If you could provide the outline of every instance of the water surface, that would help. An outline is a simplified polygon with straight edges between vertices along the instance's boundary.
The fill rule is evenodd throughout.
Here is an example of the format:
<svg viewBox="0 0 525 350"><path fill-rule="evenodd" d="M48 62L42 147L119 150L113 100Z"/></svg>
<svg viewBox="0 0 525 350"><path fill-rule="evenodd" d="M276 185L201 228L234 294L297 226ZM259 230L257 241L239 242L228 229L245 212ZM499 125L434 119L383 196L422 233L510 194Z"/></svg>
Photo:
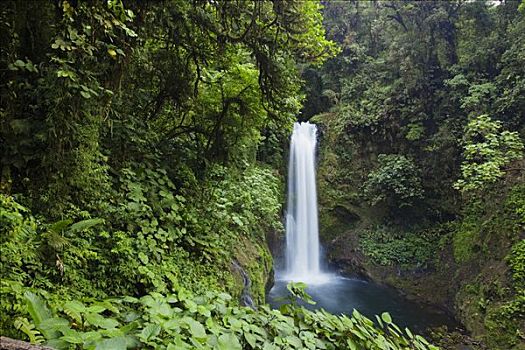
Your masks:
<svg viewBox="0 0 525 350"><path fill-rule="evenodd" d="M322 308L334 314L344 314L351 315L354 308L374 321L375 315L384 312L389 312L396 324L401 327L407 327L413 331L424 334L427 328L445 325L452 329L458 326L454 320L439 310L410 301L404 297L396 290L376 283L358 279L335 276L320 283L309 284L306 290L318 304L305 306L311 309L317 309ZM286 285L289 281L277 279L267 298L268 303L275 308L286 302L280 299L289 295Z"/></svg>

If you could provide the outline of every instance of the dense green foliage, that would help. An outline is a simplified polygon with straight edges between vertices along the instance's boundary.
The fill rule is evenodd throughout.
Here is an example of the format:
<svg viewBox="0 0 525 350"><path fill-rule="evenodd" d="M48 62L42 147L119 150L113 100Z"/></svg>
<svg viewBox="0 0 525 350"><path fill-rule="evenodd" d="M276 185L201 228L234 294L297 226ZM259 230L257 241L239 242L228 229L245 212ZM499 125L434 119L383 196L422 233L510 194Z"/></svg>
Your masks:
<svg viewBox="0 0 525 350"><path fill-rule="evenodd" d="M523 252L519 248L525 238L523 207L525 116L525 15L522 1L479 1L371 1L328 2L324 10L324 22L328 37L341 45L343 51L320 68L307 67L303 71L307 97L301 118L313 120L321 126L320 179L321 231L328 245L327 251L333 260L345 264L347 269L392 283L417 297L447 305L479 340L483 340L492 349L522 349L525 343L523 298L519 275Z"/></svg>
<svg viewBox="0 0 525 350"><path fill-rule="evenodd" d="M511 269L512 277L514 281L517 290L522 292L525 291L525 241L521 241L513 246L511 253L508 257L508 262Z"/></svg>
<svg viewBox="0 0 525 350"><path fill-rule="evenodd" d="M329 154L321 155L332 162L330 176L336 178L341 189L349 183L354 190L346 196L356 205L362 206L361 197L370 198L370 205L389 197L395 202L385 219L410 211L410 222L448 218L457 214L459 195L452 185L468 191L486 184L491 185L506 174L518 174L523 170L521 164L515 162L523 157L522 139L524 131L525 87L523 58L525 25L524 15L517 10L518 2L509 1L495 7L483 1L469 2L428 2L417 4L410 2L365 3L351 1L329 3L325 10L325 24L329 36L342 45L343 51L319 70L311 69L304 73L309 84L307 103L302 116L309 119L313 113L309 107L309 101L318 101L324 113L313 118L328 129L331 135ZM402 200L406 196L422 199L415 211ZM412 178L401 179L403 171ZM368 181L370 186L360 186Z"/></svg>
<svg viewBox="0 0 525 350"><path fill-rule="evenodd" d="M523 268L524 255L521 249L525 240L522 237L525 227L525 218L522 213L525 206L525 186L521 184L513 186L500 203L496 198L491 201L477 201L468 206L464 217L453 232L452 242L454 258L478 273L462 285L458 297L458 311L465 319L465 323L477 334L487 332L486 343L493 348L519 348L524 340L521 331L525 325L525 300L520 272ZM459 272L468 270L460 267ZM491 193L485 193L487 199Z"/></svg>
<svg viewBox="0 0 525 350"><path fill-rule="evenodd" d="M271 269L271 258L266 249L265 232L281 229L279 219L280 195L279 180L268 170L258 168L246 169L243 175L233 176L218 167L207 185L208 190L190 202L181 195L173 195L173 183L161 172L145 169L134 171L125 168L119 179L122 183L104 215L106 222L101 219L85 219L71 225L71 219L49 224L33 217L28 209L15 202L13 198L1 195L0 220L2 224L1 258L2 288L2 333L9 333L13 316L19 311L15 300L19 299L21 289L9 287L11 282L51 292L50 298L71 299L83 297L104 298L117 295L141 295L154 291L167 293L182 286L200 293L210 289L228 290L236 296L240 296L242 284L238 283L230 265L231 260L238 260L251 274L253 298L260 302L264 300L266 279Z"/></svg>
<svg viewBox="0 0 525 350"><path fill-rule="evenodd" d="M465 132L464 162L461 167L462 178L454 184L455 188L465 191L479 190L488 184L494 183L505 174L503 168L513 161L521 158L524 147L517 132L501 131L501 122L497 121L493 121L486 115L482 115L468 122Z"/></svg>
<svg viewBox="0 0 525 350"><path fill-rule="evenodd" d="M418 169L412 161L404 156L391 154L390 155L380 154L378 157L378 168L368 174L368 178L364 185L364 194L372 206L382 202L391 207L400 208L413 205L416 200L422 198L423 192L421 185L420 177L418 173Z"/></svg>
<svg viewBox="0 0 525 350"><path fill-rule="evenodd" d="M189 202L181 195L173 195L174 184L161 172L145 169L124 169L119 179L121 183L112 200L115 204L111 206L103 213L108 222L103 225L101 219L86 219L69 226L71 221L64 220L51 224L41 223L11 197L2 196L2 250L6 252L2 256L4 277L47 289L56 283L77 287L72 290L85 295L98 295L102 296L141 293L137 287L144 291L166 291L180 283L205 291L208 282L203 280L206 275L217 283L224 277L224 266L213 266L212 262L226 262L235 257L234 246L239 243L239 236L245 236L256 246L264 247L266 231L281 229L278 214L280 206L280 192L278 180L269 171L257 168L245 170L244 174L236 177L226 173L219 167L208 184L209 191ZM183 263L187 259L192 259L196 264L191 267ZM241 191L242 197L234 191Z"/></svg>
<svg viewBox="0 0 525 350"><path fill-rule="evenodd" d="M359 233L361 251L367 256L376 264L387 266L398 266L402 268L426 268L435 258L435 252L436 244L439 244L439 232L433 230L410 232L403 231L399 232L395 232L391 229L383 227L375 227Z"/></svg>
<svg viewBox="0 0 525 350"><path fill-rule="evenodd" d="M166 349L259 349L305 348L434 349L422 338L400 330L385 313L378 326L356 313L350 318L286 305L282 312L263 306L266 284L273 267L265 235L281 233L283 146L303 100L298 63L317 66L338 51L334 43L325 39L319 1L72 1L38 2L15 0L4 3L0 13L1 42L0 75L2 82L0 109L1 172L0 193L1 251L0 334L66 349L76 348L97 349L153 348ZM250 278L249 291L259 309L237 306L245 290L244 272Z"/></svg>
<svg viewBox="0 0 525 350"><path fill-rule="evenodd" d="M2 8L2 47L6 48L2 58L2 139L6 146L2 150L2 183L9 193L31 193L32 207L57 219L67 211L83 210L96 211L106 200L105 195L112 184L111 173L130 166L130 162L152 161L170 164L171 177L186 181L175 169L202 179L209 164L243 165L254 161L265 134L272 135L287 131L300 106L299 80L294 66L296 62L320 62L335 50L333 44L324 39L318 2L291 2L280 5L269 2L238 2L176 1L128 3L116 0L107 2L59 2L42 5L29 1L9 1Z"/></svg>
<svg viewBox="0 0 525 350"><path fill-rule="evenodd" d="M525 232L524 142L525 132L525 1L325 1L274 0L252 1L165 0L161 1L93 0L28 1L8 0L0 8L0 276L0 330L3 335L53 344L59 348L145 348L284 349L293 348L348 349L434 349L424 339L398 329L386 313L374 324L356 312L351 319L288 305L277 311L263 306L266 285L273 268L266 235L280 236L286 139L296 118L317 122L321 139L319 179L322 230L330 254L347 254L373 277L376 270L389 273L390 280L409 290L423 276L417 291L450 306L472 335L494 349L522 349L525 342L524 248ZM238 305L243 293L245 271L257 310ZM303 299L307 297L299 284L289 290Z"/></svg>
<svg viewBox="0 0 525 350"><path fill-rule="evenodd" d="M351 317L331 315L324 311L313 312L301 307L287 305L281 310L270 310L266 305L256 311L250 308L233 306L229 294L209 292L197 298L182 290L174 294L165 295L154 293L138 298L111 299L87 304L76 301L65 303L52 313L40 297L28 291L24 296L32 322L25 318L17 319L17 324L34 342L42 342L45 338L48 344L57 349L68 349L79 346L85 349L107 349L116 350L129 348L238 350L245 349L370 349L436 349L419 336L415 336L407 329L403 332L393 323L389 314L385 313L377 320L381 328L376 327L373 322L356 312Z"/></svg>
<svg viewBox="0 0 525 350"><path fill-rule="evenodd" d="M297 63L320 64L337 50L334 43L325 39L319 2L286 1L217 2L203 1L70 1L40 2L17 0L4 2L0 11L0 42L3 50L0 59L0 147L1 289L1 334L22 337L29 324L12 322L24 312L23 293L29 288L60 309L63 302L126 296L140 297L152 293L229 291L237 304L243 288L242 276L235 266L245 270L251 280L251 295L256 303L264 302L265 287L273 266L265 235L281 233L280 214L282 199L282 144L302 103Z"/></svg>

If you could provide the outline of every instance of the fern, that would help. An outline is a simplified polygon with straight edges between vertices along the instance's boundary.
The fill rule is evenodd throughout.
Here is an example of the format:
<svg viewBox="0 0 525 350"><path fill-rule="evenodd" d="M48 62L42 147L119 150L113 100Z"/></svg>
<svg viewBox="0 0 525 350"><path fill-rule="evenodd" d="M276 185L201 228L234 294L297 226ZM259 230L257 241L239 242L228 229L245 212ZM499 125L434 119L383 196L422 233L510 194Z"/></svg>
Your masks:
<svg viewBox="0 0 525 350"><path fill-rule="evenodd" d="M34 324L30 323L27 318L20 318L22 317L15 319L14 324L15 328L21 331L28 336L31 343L35 344L39 344L43 343L44 339L44 338L40 332L36 329Z"/></svg>
<svg viewBox="0 0 525 350"><path fill-rule="evenodd" d="M62 235L65 229L70 225L72 221L71 219L64 220L58 221L50 225L47 230L42 235L43 240L44 238L44 243L51 247L54 251L60 251L70 244L69 240Z"/></svg>
<svg viewBox="0 0 525 350"><path fill-rule="evenodd" d="M64 220L58 221L49 226L47 231L42 234L46 244L48 245L56 251L62 251L65 247L70 245L70 241L62 235L65 232L71 234L81 232L99 224L104 223L104 220L99 218L94 218L92 219L82 220L73 224L71 219Z"/></svg>
<svg viewBox="0 0 525 350"><path fill-rule="evenodd" d="M80 327L83 324L82 313L86 311L86 308L84 304L78 301L73 301L66 303L63 307L63 309L64 313L70 317L75 321L76 325Z"/></svg>
<svg viewBox="0 0 525 350"><path fill-rule="evenodd" d="M70 245L70 243L68 239L64 237L59 233L54 231L49 230L42 234L42 238L46 239L45 240L45 243L56 251L62 251L66 246Z"/></svg>

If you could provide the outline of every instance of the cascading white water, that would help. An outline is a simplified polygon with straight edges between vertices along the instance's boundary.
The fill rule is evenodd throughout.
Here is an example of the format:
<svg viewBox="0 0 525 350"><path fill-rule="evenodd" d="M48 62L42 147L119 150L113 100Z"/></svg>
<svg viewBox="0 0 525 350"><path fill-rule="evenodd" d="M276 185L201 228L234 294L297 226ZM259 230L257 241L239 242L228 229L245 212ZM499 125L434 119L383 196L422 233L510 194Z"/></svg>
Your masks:
<svg viewBox="0 0 525 350"><path fill-rule="evenodd" d="M321 277L319 237L318 232L318 218L315 173L315 154L317 129L315 125L307 123L295 123L291 139L289 163L288 188L288 203L286 219L286 279L297 281L311 282L317 280Z"/></svg>

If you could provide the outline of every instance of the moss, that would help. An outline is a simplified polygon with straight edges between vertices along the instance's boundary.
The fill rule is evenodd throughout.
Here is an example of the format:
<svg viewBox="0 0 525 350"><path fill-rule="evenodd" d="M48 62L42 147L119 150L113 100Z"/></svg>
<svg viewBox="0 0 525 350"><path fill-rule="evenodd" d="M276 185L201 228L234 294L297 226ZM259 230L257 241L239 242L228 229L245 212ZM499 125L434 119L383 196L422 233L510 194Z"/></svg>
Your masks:
<svg viewBox="0 0 525 350"><path fill-rule="evenodd" d="M453 242L454 254L455 260L459 263L465 262L473 258L475 251L480 248L477 243L479 239L479 233L475 224L465 223L460 224L453 238Z"/></svg>
<svg viewBox="0 0 525 350"><path fill-rule="evenodd" d="M265 242L258 242L247 237L241 236L235 249L234 256L241 266L249 275L251 282L251 295L254 301L258 304L264 303L265 297L266 285L272 271L273 261L270 251ZM231 292L235 296L240 296L243 288L243 280L238 271L233 274L235 276L236 286L234 287L235 293Z"/></svg>
<svg viewBox="0 0 525 350"><path fill-rule="evenodd" d="M429 338L433 344L437 346L441 349L460 350L486 350L486 347L462 332L456 331L451 331L445 326L441 327L435 328L431 331Z"/></svg>
<svg viewBox="0 0 525 350"><path fill-rule="evenodd" d="M525 292L511 300L506 302L493 304L487 309L486 316L484 320L484 325L487 333L484 339L491 349L499 350L516 349L525 349L525 345L523 342L525 338Z"/></svg>
<svg viewBox="0 0 525 350"><path fill-rule="evenodd" d="M479 283L472 283L462 286L456 296L456 308L458 317L475 338L481 336L486 332L483 322L484 313L483 309L486 308L486 303L482 296Z"/></svg>
<svg viewBox="0 0 525 350"><path fill-rule="evenodd" d="M523 335L519 331L525 327L525 294L516 291L509 285L507 277L508 271L504 263L500 262L488 266L477 276L476 280L463 286L457 296L457 304L458 315L473 335L481 338L493 349L511 349L523 342Z"/></svg>
<svg viewBox="0 0 525 350"><path fill-rule="evenodd" d="M512 247L511 252L506 258L506 260L511 270L512 277L515 290L520 291L525 290L525 240L520 240L522 241L518 242Z"/></svg>
<svg viewBox="0 0 525 350"><path fill-rule="evenodd" d="M459 263L463 263L468 261L475 257L477 252L481 251L481 234L483 230L484 218L487 208L479 201L472 201L463 210L463 217L453 223L453 228L454 232L452 240L454 255L455 260Z"/></svg>

